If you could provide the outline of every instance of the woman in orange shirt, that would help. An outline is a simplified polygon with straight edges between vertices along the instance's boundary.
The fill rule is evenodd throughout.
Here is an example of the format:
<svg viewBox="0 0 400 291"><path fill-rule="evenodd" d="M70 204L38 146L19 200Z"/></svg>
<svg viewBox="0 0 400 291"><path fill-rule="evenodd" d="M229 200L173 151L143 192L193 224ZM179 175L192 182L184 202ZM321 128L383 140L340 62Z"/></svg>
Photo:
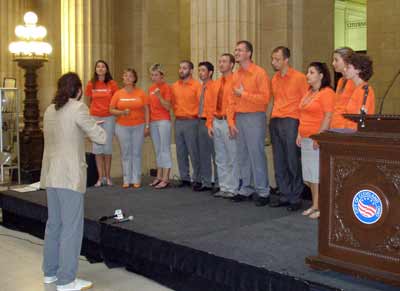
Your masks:
<svg viewBox="0 0 400 291"><path fill-rule="evenodd" d="M345 128L346 119L341 115L345 113L348 102L356 87L353 81L346 78L345 77L341 77L338 82L336 89L336 94L334 111L332 117L331 124L331 128ZM333 54L333 60L332 64L336 72L340 73L344 76L345 69L349 62L350 58L354 52L351 48L347 47L343 47L335 50Z"/></svg>
<svg viewBox="0 0 400 291"><path fill-rule="evenodd" d="M329 129L331 119L334 105L335 92L330 88L330 74L326 63L314 62L309 65L307 75L306 75L310 88L306 95L303 97L300 103L300 114L298 136L296 142L301 149L302 171L304 182L311 188L313 203L311 207L302 213L313 219L319 218L318 194L319 180L319 145L309 137Z"/></svg>
<svg viewBox="0 0 400 291"><path fill-rule="evenodd" d="M170 170L172 166L170 146L171 142L171 129L170 112L171 104L170 102L172 93L169 85L164 81L164 70L160 64L155 64L150 68L151 78L153 83L149 89L150 113L150 132L156 154L157 170L157 176L150 185L158 189L162 189L168 187Z"/></svg>
<svg viewBox="0 0 400 291"><path fill-rule="evenodd" d="M88 83L85 90L85 95L87 96L90 107L90 114L97 120L105 121L100 126L104 128L107 134L107 139L104 145L93 143L93 147L92 152L95 154L98 174L98 180L94 187L105 185L111 186L112 184L110 174L112 154L112 142L114 134L115 124L115 117L110 113L109 108L110 102L113 95L118 89L118 86L111 76L108 64L102 60L98 60L95 64L94 74L92 78Z"/></svg>
<svg viewBox="0 0 400 291"><path fill-rule="evenodd" d="M148 99L146 93L141 89L135 86L138 78L135 69L125 69L123 76L124 87L116 92L112 98L110 105L110 112L116 116L116 134L120 143L122 160L123 174L123 188L127 188L131 185L135 188L141 188L141 164L142 148L144 141L144 137L149 134L149 116Z"/></svg>
<svg viewBox="0 0 400 291"><path fill-rule="evenodd" d="M360 114L362 111L367 114L375 114L375 96L373 88L367 83L373 74L372 60L366 55L356 53L352 55L346 68L344 74L346 78L353 81L356 87L346 107L345 113L354 114ZM357 123L346 119L345 127L353 130L357 130Z"/></svg>

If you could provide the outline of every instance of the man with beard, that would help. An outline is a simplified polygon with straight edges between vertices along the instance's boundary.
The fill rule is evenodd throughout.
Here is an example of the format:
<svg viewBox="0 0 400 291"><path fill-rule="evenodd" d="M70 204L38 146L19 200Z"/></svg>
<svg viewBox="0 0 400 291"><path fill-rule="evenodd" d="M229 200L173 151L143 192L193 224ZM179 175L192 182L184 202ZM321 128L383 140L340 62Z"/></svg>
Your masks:
<svg viewBox="0 0 400 291"><path fill-rule="evenodd" d="M281 193L280 198L270 203L270 207L278 207L287 206L288 211L295 211L300 209L301 205L301 196L304 186L302 178L302 172L300 156L300 150L296 143L296 138L298 133L299 117L299 104L301 99L306 95L308 87L307 81L305 75L289 66L290 51L287 47L279 46L273 50L271 58L271 64L276 72L272 80L272 93L274 100L273 109L270 124L270 128L275 170L275 176L279 190Z"/></svg>
<svg viewBox="0 0 400 291"><path fill-rule="evenodd" d="M200 168L198 142L198 131L199 121L198 114L199 104L198 91L201 90L201 84L192 78L193 69L194 67L192 61L185 60L180 62L179 73L179 80L172 85L172 95L171 102L175 117L175 133L176 151L179 170L181 182L180 181L179 187L191 186L191 179L193 182L193 188L201 188ZM193 173L192 180L190 176L189 157L192 165Z"/></svg>

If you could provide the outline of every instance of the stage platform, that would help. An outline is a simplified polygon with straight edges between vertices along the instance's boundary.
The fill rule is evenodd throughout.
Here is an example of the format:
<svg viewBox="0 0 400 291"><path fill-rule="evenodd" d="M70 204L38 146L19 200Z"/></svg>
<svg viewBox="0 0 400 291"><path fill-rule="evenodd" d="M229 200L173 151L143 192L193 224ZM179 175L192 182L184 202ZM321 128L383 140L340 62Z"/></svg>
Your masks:
<svg viewBox="0 0 400 291"><path fill-rule="evenodd" d="M122 266L129 270L143 275L161 283L175 290L190 291L244 291L347 290L356 291L399 290L394 287L329 271L324 272L311 270L305 263L305 257L317 254L317 232L318 222L302 216L300 212L290 213L283 208L257 207L251 202L236 203L220 198L215 198L207 193L193 192L188 188L169 188L161 191L146 187L139 189L123 189L117 185L112 187L88 188L85 198L85 224L84 241L82 253L92 262L104 262L110 267ZM15 229L43 238L45 224L47 213L45 191L22 193L11 191L2 191L0 195L0 206L3 212L3 226ZM121 208L126 216L133 215L134 221L119 224L103 223L98 222L98 217L112 215L117 208Z"/></svg>

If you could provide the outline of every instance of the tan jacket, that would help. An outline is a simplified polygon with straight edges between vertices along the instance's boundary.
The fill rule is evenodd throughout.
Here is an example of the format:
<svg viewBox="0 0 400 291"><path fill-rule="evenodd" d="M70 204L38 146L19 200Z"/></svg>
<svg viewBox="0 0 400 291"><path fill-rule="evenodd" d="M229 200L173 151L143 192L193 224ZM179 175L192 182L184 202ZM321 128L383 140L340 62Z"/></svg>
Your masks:
<svg viewBox="0 0 400 291"><path fill-rule="evenodd" d="M87 165L85 159L85 138L86 134L94 143L103 144L106 142L106 134L104 130L96 124L94 119L89 114L88 107L83 103L74 99L71 99L60 109L56 112L54 104L50 105L45 111L43 124L44 140L44 149L40 182L41 188L51 187L68 189L79 192L84 193L86 190Z"/></svg>

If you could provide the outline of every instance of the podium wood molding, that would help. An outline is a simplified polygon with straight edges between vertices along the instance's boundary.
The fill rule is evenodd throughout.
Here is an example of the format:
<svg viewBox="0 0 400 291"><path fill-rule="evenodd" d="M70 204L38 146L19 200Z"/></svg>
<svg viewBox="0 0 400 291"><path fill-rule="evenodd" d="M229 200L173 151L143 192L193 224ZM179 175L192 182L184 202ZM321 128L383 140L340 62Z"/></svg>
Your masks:
<svg viewBox="0 0 400 291"><path fill-rule="evenodd" d="M368 117L365 122L368 127L353 133L325 132L313 137L320 143L320 210L318 255L306 258L306 263L316 269L328 269L381 281L393 285L400 286L400 118L392 116L377 120L372 117Z"/></svg>

